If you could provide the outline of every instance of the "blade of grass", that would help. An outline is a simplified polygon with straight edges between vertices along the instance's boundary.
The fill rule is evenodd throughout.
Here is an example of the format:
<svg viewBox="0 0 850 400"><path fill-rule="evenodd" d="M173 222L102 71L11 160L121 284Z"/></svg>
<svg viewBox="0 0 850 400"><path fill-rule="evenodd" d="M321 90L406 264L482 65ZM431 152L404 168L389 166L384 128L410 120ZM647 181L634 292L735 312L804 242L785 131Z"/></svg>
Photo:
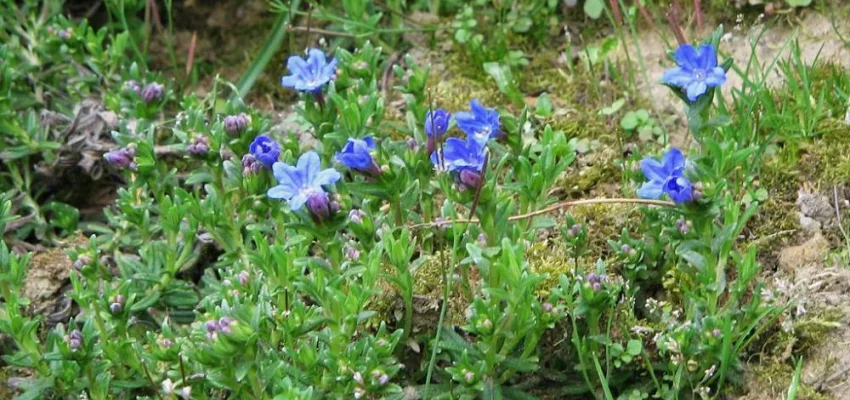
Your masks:
<svg viewBox="0 0 850 400"><path fill-rule="evenodd" d="M237 85L239 97L244 98L251 89L275 53L280 47L286 34L288 25L290 24L291 18L291 13L281 13L276 21L271 33L266 41L257 57L238 81ZM291 0L291 9L297 10L300 4L300 0Z"/></svg>

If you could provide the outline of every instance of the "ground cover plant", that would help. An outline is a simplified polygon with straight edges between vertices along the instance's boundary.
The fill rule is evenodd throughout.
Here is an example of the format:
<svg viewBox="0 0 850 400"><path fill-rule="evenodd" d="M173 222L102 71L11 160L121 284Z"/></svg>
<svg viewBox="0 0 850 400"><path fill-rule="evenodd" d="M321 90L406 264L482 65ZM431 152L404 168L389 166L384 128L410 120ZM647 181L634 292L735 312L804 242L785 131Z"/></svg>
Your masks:
<svg viewBox="0 0 850 400"><path fill-rule="evenodd" d="M259 1L253 2L0 0L0 231L0 302L1 398L294 399L348 398L365 399L840 399L850 395L850 351L836 349L850 338L850 218L850 49L847 5L836 2L599 1Z"/></svg>

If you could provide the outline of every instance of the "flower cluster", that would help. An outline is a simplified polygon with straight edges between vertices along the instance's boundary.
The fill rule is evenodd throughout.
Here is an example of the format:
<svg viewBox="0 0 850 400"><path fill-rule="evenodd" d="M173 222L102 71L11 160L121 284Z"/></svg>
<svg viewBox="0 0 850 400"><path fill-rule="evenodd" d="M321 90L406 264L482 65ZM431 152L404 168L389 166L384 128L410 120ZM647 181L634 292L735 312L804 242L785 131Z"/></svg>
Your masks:
<svg viewBox="0 0 850 400"><path fill-rule="evenodd" d="M442 149L435 149L435 144L447 130L451 116L446 110L439 109L426 116L425 129L429 139L428 146L431 161L438 169L451 172L461 189L476 188L481 184L481 177L487 158L486 150L488 141L500 135L500 117L498 112L494 109L484 107L478 100L473 99L470 103L470 111L458 112L453 115L457 125L467 135L465 140L453 137L447 139Z"/></svg>
<svg viewBox="0 0 850 400"><path fill-rule="evenodd" d="M246 113L241 113L236 115L230 115L224 118L224 123L225 131L232 136L236 136L245 131L250 123L251 119Z"/></svg>
<svg viewBox="0 0 850 400"><path fill-rule="evenodd" d="M207 155L209 151L209 140L207 136L203 135L196 135L191 141L186 150L189 155L197 157L202 157Z"/></svg>

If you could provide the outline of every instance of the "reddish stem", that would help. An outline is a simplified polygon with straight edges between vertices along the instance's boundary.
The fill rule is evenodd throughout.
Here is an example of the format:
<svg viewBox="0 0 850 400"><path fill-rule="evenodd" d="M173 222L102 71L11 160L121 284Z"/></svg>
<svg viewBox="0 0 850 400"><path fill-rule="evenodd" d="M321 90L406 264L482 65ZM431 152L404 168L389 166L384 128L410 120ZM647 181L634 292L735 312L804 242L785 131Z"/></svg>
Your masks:
<svg viewBox="0 0 850 400"><path fill-rule="evenodd" d="M701 31L703 27L703 16L701 8L701 0L694 0L694 4L696 17L697 25L698 29Z"/></svg>
<svg viewBox="0 0 850 400"><path fill-rule="evenodd" d="M619 5L619 0L609 0L614 18L618 25L621 26L623 25L623 20Z"/></svg>

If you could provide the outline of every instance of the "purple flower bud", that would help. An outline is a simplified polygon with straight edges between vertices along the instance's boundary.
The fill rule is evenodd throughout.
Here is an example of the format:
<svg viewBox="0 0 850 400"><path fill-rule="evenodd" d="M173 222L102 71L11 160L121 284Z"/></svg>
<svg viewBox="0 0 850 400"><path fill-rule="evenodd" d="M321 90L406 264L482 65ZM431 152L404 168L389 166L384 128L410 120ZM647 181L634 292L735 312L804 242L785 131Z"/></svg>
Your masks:
<svg viewBox="0 0 850 400"><path fill-rule="evenodd" d="M331 213L334 214L340 211L340 205L338 201L334 200L329 203L329 208Z"/></svg>
<svg viewBox="0 0 850 400"><path fill-rule="evenodd" d="M586 277L587 282L596 283L600 282L600 278L598 274L594 273L589 273Z"/></svg>
<svg viewBox="0 0 850 400"><path fill-rule="evenodd" d="M80 331L75 329L67 336L66 340L71 350L75 351L81 348L83 344L83 336Z"/></svg>
<svg viewBox="0 0 850 400"><path fill-rule="evenodd" d="M356 248L352 247L348 247L346 250L346 257L351 260L353 261L357 261L360 257L360 253Z"/></svg>
<svg viewBox="0 0 850 400"><path fill-rule="evenodd" d="M720 337L722 335L722 331L720 329L716 328L712 331L713 336L716 337Z"/></svg>
<svg viewBox="0 0 850 400"><path fill-rule="evenodd" d="M484 248L487 247L487 238L485 234L480 232L477 238L477 241L480 247Z"/></svg>
<svg viewBox="0 0 850 400"><path fill-rule="evenodd" d="M458 182L461 186L463 190L467 188L472 189L478 188L481 182L481 174L473 170L468 169L464 169L459 172L457 176Z"/></svg>
<svg viewBox="0 0 850 400"><path fill-rule="evenodd" d="M205 322L205 327L206 329L208 334L211 334L219 330L219 321L214 319L213 320L209 320Z"/></svg>
<svg viewBox="0 0 850 400"><path fill-rule="evenodd" d="M352 209L349 213L349 219L351 223L360 224L362 223L362 218L366 216L366 215L362 210L358 209Z"/></svg>
<svg viewBox="0 0 850 400"><path fill-rule="evenodd" d="M626 253L631 253L633 249L630 245L626 244L623 244L620 249L621 252Z"/></svg>
<svg viewBox="0 0 850 400"><path fill-rule="evenodd" d="M123 309L123 305L117 302L115 303L110 304L109 308L111 313L114 314L120 314Z"/></svg>
<svg viewBox="0 0 850 400"><path fill-rule="evenodd" d="M352 379L357 383L361 385L365 384L364 383L363 378L360 372L355 372L353 375Z"/></svg>
<svg viewBox="0 0 850 400"><path fill-rule="evenodd" d="M600 282L596 282L592 283L592 288L594 292L597 292L601 290L602 286Z"/></svg>
<svg viewBox="0 0 850 400"><path fill-rule="evenodd" d="M238 276L238 279L240 283L240 285L245 286L248 284L249 279L249 275L247 271L241 271Z"/></svg>
<svg viewBox="0 0 850 400"><path fill-rule="evenodd" d="M436 217L433 222L436 227L441 229L445 231L446 230L448 229L449 224L445 219L441 217Z"/></svg>
<svg viewBox="0 0 850 400"><path fill-rule="evenodd" d="M105 160L110 164L120 169L124 169L128 168L134 171L136 167L135 160L135 149L131 147L127 147L105 153L104 156Z"/></svg>
<svg viewBox="0 0 850 400"><path fill-rule="evenodd" d="M418 144L415 139L411 138L407 140L407 142L408 148L413 151L416 151L418 147Z"/></svg>
<svg viewBox="0 0 850 400"><path fill-rule="evenodd" d="M315 193L308 198L306 204L308 209L316 220L321 221L328 219L330 216L330 211L328 197L326 193Z"/></svg>
<svg viewBox="0 0 850 400"><path fill-rule="evenodd" d="M146 104L150 104L157 101L161 100L164 90L164 86L158 83L154 82L149 84L141 91L141 95L142 99Z"/></svg>
<svg viewBox="0 0 850 400"><path fill-rule="evenodd" d="M223 317L219 319L218 324L218 330L223 333L228 334L232 333L231 332L231 327L235 322L236 321L228 317Z"/></svg>
<svg viewBox="0 0 850 400"><path fill-rule="evenodd" d="M173 341L167 338L162 338L157 340L157 344L161 347L166 348L166 349L171 347L173 345Z"/></svg>
<svg viewBox="0 0 850 400"><path fill-rule="evenodd" d="M62 29L64 30L60 30L57 35L60 39L64 40L68 40L70 39L72 34L70 30L71 29Z"/></svg>
<svg viewBox="0 0 850 400"><path fill-rule="evenodd" d="M690 227L686 220L682 219L679 219L676 223L676 227L678 231L682 234L686 234L690 232Z"/></svg>
<svg viewBox="0 0 850 400"><path fill-rule="evenodd" d="M575 224L567 231L567 236L571 238L577 236L581 233L582 229L582 225L580 224Z"/></svg>
<svg viewBox="0 0 850 400"><path fill-rule="evenodd" d="M79 271L80 270L91 262L90 258L88 256L84 255L80 255L77 259L73 264L73 268Z"/></svg>
<svg viewBox="0 0 850 400"><path fill-rule="evenodd" d="M243 175L246 176L256 173L262 168L262 164L258 161L254 155L250 153L243 155L242 160L243 171Z"/></svg>
<svg viewBox="0 0 850 400"><path fill-rule="evenodd" d="M389 377L387 374L382 374L378 379L379 385L383 386L387 384L388 383L390 378Z"/></svg>
<svg viewBox="0 0 850 400"><path fill-rule="evenodd" d="M128 80L130 81L125 82L124 87L127 90L133 91L137 94L141 94L142 89L140 85L137 81L133 80Z"/></svg>
<svg viewBox="0 0 850 400"><path fill-rule="evenodd" d="M237 115L232 115L225 117L224 122L225 130L229 135L234 136L244 132L250 122L250 118L246 113L241 113Z"/></svg>
<svg viewBox="0 0 850 400"><path fill-rule="evenodd" d="M542 304L542 307L543 311L549 313L553 311L554 309L553 305L551 303L547 302L546 302Z"/></svg>
<svg viewBox="0 0 850 400"><path fill-rule="evenodd" d="M187 148L187 153L193 156L199 157L206 156L209 151L209 141L207 137L203 135L199 135L192 138L191 142Z"/></svg>

